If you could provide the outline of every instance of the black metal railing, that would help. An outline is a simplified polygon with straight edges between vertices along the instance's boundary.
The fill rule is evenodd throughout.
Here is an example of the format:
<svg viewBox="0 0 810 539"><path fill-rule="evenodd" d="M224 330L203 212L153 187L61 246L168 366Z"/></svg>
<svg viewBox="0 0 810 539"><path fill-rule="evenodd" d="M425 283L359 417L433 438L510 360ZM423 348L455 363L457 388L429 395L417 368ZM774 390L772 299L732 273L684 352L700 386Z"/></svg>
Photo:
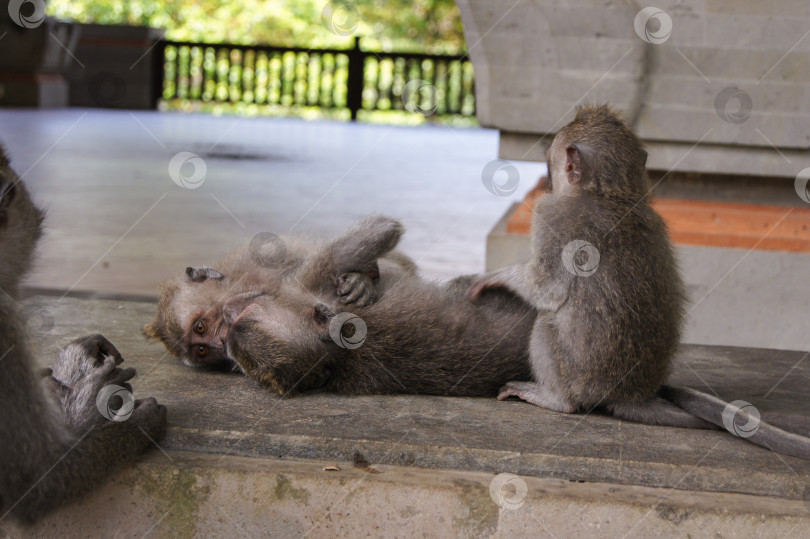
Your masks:
<svg viewBox="0 0 810 539"><path fill-rule="evenodd" d="M241 103L287 107L314 107L333 110L348 110L353 121L360 111L381 111L398 110L439 116L452 115L475 117L473 66L466 56L453 56L399 53L377 53L362 51L356 39L353 48L344 50L289 48L258 45L212 44L188 42L160 41L156 47L153 97L156 107L159 100L184 100L207 103Z"/></svg>

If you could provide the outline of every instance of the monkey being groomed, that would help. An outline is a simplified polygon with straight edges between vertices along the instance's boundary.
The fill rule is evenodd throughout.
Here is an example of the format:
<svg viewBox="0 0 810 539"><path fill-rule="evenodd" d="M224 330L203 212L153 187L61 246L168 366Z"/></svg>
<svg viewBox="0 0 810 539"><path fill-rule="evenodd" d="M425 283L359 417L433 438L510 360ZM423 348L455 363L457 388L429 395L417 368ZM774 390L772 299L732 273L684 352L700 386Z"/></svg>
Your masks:
<svg viewBox="0 0 810 539"><path fill-rule="evenodd" d="M166 428L166 409L151 398L129 402L131 414L124 422L105 418L97 407L97 397L104 386L117 386L131 392L129 381L135 374L135 370L119 368L123 358L113 345L100 335L92 335L69 343L58 356L52 369L35 374L32 366L34 361L26 340L26 325L16 304L21 278L29 269L35 245L41 234L43 214L33 205L25 188L11 168L0 145L0 521L9 515L31 522L56 506L88 490L121 464L131 461L161 438Z"/></svg>
<svg viewBox="0 0 810 539"><path fill-rule="evenodd" d="M277 294L283 280L296 276L299 268L324 246L320 243L301 237L283 237L270 234L263 238L260 234L254 240L231 251L212 268L187 268L183 276L163 283L156 318L143 329L148 336L159 339L169 351L187 365L225 370L238 370L238 366L228 355L226 348L227 327L223 319L223 307L226 301L236 298L236 303L261 294ZM323 281L311 283L325 304L338 303L361 307L372 303L385 293L386 285L406 275L416 275L416 266L408 257L398 251L388 251L378 260L350 266L342 274L324 276ZM370 227L376 218L370 217L345 234L352 235L355 231ZM396 244L402 232L401 227L389 230L390 236L386 239Z"/></svg>
<svg viewBox="0 0 810 539"><path fill-rule="evenodd" d="M724 427L723 415L729 404L694 390L664 386L680 337L685 311L685 293L665 224L650 206L645 149L619 115L607 106L578 108L575 119L556 135L547 153L548 169L544 195L536 202L532 226L532 258L527 265L513 266L479 278L470 290L471 298L484 301L484 291L506 288L522 298L539 312L531 332L530 357L533 381L513 381L504 386L498 398L517 397L553 411L572 413L600 408L620 418L647 424L695 428ZM810 433L810 417L764 415L757 431L747 440L784 454L810 459L810 439L793 433ZM747 413L731 409L736 420L749 421ZM772 427L769 421L791 432Z"/></svg>
<svg viewBox="0 0 810 539"><path fill-rule="evenodd" d="M498 388L511 379L529 379L528 338L536 312L527 304L506 290L486 293L475 306L465 297L473 277L461 277L442 285L425 281L410 273L387 285L384 296L377 302L363 307L323 303L324 284L351 268L367 266L393 249L402 226L394 220L377 216L321 249L289 276L275 292L227 301L223 312L228 325L228 351L246 373L266 387L285 395L317 389L346 394L413 393L462 396L496 396Z"/></svg>

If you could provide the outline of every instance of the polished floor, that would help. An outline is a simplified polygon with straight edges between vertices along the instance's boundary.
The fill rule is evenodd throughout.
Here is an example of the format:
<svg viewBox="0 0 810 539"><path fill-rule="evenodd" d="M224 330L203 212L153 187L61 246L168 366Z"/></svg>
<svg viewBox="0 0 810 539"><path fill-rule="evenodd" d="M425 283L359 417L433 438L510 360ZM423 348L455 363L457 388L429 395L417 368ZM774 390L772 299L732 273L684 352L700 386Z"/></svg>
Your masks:
<svg viewBox="0 0 810 539"><path fill-rule="evenodd" d="M160 281L183 270L186 266L211 264L233 245L263 231L327 236L339 232L359 218L375 212L402 218L408 230L400 246L417 261L424 275L441 279L484 270L486 234L514 201L521 200L545 168L543 164L515 162L520 180L516 191L504 197L491 194L481 181L485 166L497 157L498 133L493 130L387 126L279 119L254 119L171 113L70 109L50 111L0 109L0 137L37 202L47 210L47 230L39 249L39 261L27 285L51 290L156 297ZM691 299L684 341L694 343L802 350L810 350L810 285L810 254L738 249L679 246L679 256Z"/></svg>
<svg viewBox="0 0 810 539"><path fill-rule="evenodd" d="M233 245L260 232L312 234L320 237L338 233L361 217L376 211L403 219L408 230L401 247L417 261L425 274L442 278L484 269L485 236L512 201L521 199L545 167L538 163L519 164L521 183L512 196L493 196L482 183L482 169L496 157L498 135L489 129L416 128L278 119L254 119L165 113L68 109L61 111L0 110L0 139L7 145L14 166L48 214L48 230L42 242L38 267L29 281L32 286L126 294L155 295L159 281L191 265L212 263ZM169 168L173 158L183 151L199 155L173 173ZM173 182L172 176L189 185L187 189Z"/></svg>

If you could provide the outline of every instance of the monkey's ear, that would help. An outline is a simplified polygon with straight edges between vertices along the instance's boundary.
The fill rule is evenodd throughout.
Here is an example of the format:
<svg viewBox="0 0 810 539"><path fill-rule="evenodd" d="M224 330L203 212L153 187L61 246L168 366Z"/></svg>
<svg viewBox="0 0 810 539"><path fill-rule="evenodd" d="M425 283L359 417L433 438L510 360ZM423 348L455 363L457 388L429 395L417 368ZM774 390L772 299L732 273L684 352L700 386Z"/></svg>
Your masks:
<svg viewBox="0 0 810 539"><path fill-rule="evenodd" d="M645 167L648 159L648 153L647 151L642 149L642 156Z"/></svg>
<svg viewBox="0 0 810 539"><path fill-rule="evenodd" d="M225 276L217 270L210 268L199 268L187 267L185 273L188 280L196 283L203 282L208 279L217 280L222 280Z"/></svg>
<svg viewBox="0 0 810 539"><path fill-rule="evenodd" d="M575 144L569 144L567 148L565 148L565 172L568 177L568 183L576 184L582 181L583 171L586 159L584 157L581 147Z"/></svg>
<svg viewBox="0 0 810 539"><path fill-rule="evenodd" d="M314 324L317 329L319 339L323 342L328 342L332 341L329 331L331 321L334 317L334 313L326 305L319 303L314 306L312 315Z"/></svg>

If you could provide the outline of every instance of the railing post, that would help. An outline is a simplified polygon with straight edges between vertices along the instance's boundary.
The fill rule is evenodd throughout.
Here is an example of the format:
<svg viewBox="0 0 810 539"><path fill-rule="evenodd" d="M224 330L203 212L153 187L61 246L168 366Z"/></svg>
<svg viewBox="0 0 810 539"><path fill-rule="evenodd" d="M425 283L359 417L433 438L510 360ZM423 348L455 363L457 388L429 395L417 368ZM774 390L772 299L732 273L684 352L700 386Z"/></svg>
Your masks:
<svg viewBox="0 0 810 539"><path fill-rule="evenodd" d="M364 82L364 57L359 46L359 39L354 36L354 43L352 49L347 51L348 60L347 93L347 106L351 113L351 120L356 121L358 112L362 107L362 97Z"/></svg>
<svg viewBox="0 0 810 539"><path fill-rule="evenodd" d="M163 97L165 73L165 54L166 42L164 39L160 39L155 46L152 52L151 57L152 64L151 99L152 105L154 109L158 109L159 101Z"/></svg>

